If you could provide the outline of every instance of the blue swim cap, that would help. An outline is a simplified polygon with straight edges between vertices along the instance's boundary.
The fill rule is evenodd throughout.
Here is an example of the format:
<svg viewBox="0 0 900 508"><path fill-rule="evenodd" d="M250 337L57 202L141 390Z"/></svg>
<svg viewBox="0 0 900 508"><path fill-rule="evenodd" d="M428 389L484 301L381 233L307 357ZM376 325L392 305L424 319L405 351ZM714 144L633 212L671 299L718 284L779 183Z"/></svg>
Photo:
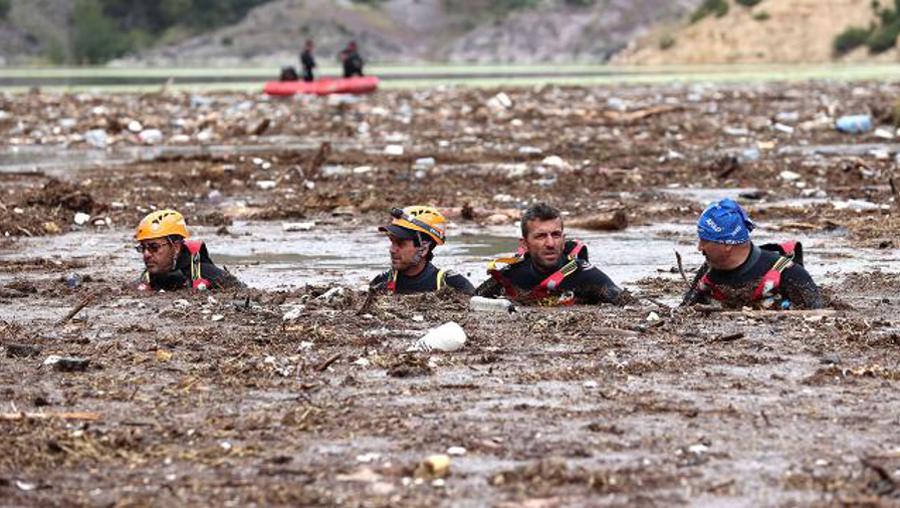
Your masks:
<svg viewBox="0 0 900 508"><path fill-rule="evenodd" d="M699 239L724 244L742 244L749 241L749 233L755 228L755 224L751 221L744 210L733 199L727 198L710 204L700 217L697 224Z"/></svg>

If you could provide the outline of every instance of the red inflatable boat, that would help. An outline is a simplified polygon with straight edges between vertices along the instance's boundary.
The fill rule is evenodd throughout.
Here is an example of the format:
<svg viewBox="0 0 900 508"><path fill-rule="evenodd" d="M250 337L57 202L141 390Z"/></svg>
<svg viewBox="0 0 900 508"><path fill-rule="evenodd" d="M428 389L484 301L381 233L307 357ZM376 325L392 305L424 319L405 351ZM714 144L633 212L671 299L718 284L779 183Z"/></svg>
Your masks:
<svg viewBox="0 0 900 508"><path fill-rule="evenodd" d="M379 82L379 78L372 76L362 76L364 77L341 78L327 78L311 82L297 81L270 81L265 83L264 93L274 96L288 96L296 94L312 94L316 95L339 94L363 94L370 93L376 90Z"/></svg>

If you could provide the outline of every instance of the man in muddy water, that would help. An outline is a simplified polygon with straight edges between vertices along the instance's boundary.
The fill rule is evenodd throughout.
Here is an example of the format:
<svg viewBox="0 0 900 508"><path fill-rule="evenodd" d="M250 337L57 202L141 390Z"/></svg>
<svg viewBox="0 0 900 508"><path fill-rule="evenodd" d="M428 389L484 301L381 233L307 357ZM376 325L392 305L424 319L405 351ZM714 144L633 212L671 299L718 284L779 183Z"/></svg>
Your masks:
<svg viewBox="0 0 900 508"><path fill-rule="evenodd" d="M391 269L377 276L370 284L370 288L398 294L407 294L431 292L448 287L466 294L472 294L475 288L465 277L450 270L436 268L432 263L434 247L445 244L445 218L437 209L427 206L411 206L403 209L395 208L391 211L392 221L389 225L380 227L379 231L384 232L390 240Z"/></svg>
<svg viewBox="0 0 900 508"><path fill-rule="evenodd" d="M135 234L135 239L139 242L136 249L142 256L145 267L138 284L138 290L163 290L170 291L187 288L198 290L224 289L244 286L241 282L229 272L218 267L213 263L203 242L186 240L190 237L184 217L178 212L173 210L162 210L148 214L140 223Z"/></svg>
<svg viewBox="0 0 900 508"><path fill-rule="evenodd" d="M588 261L587 249L582 242L566 240L560 211L544 203L537 203L524 212L521 222L521 235L518 255L513 258L501 258L491 263L488 270L491 277L476 290L476 295L495 298L502 296L522 302L544 305L594 304L605 303L624 304L631 300L629 294L621 289L603 272ZM499 269L496 263L507 263L506 267Z"/></svg>
<svg viewBox="0 0 900 508"><path fill-rule="evenodd" d="M819 290L803 266L801 243L792 241L779 244L767 244L758 246L750 240L750 232L756 227L736 201L727 198L709 205L697 222L699 242L698 249L706 259L681 304L709 303L713 299L720 301L723 306L735 308L746 306L756 306L769 309L819 309L824 305Z"/></svg>

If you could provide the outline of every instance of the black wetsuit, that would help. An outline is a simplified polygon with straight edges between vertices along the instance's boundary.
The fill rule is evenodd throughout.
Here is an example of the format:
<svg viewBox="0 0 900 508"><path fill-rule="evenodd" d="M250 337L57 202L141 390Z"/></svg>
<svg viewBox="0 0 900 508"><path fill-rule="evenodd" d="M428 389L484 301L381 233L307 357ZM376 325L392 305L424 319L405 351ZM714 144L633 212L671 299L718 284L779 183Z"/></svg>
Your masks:
<svg viewBox="0 0 900 508"><path fill-rule="evenodd" d="M587 247L583 247L578 256L577 263L577 270L564 278L558 289L551 291L550 296L559 297L571 292L575 304L625 303L627 293L620 288L603 272L588 261ZM519 262L502 269L500 273L521 293L530 291L569 262L568 256L577 243L570 241L565 244L564 255L555 267L548 271L542 271L535 266L528 254ZM504 296L505 288L491 277L477 288L475 295L492 298Z"/></svg>
<svg viewBox="0 0 900 508"><path fill-rule="evenodd" d="M408 277L402 274L397 274L395 293L406 294L430 292L438 290L438 278L440 270L429 262L421 273L414 277ZM447 269L444 274L444 285L470 295L474 293L474 286L462 275ZM389 270L373 278L369 287L378 290L386 290L393 277L393 271Z"/></svg>
<svg viewBox="0 0 900 508"><path fill-rule="evenodd" d="M161 290L172 291L192 287L191 272L191 257L187 248L183 246L177 259L175 269L165 274L149 274L149 287L154 290ZM240 287L246 287L233 274L216 266L211 259L205 245L200 249L200 275L210 283L209 289L224 289ZM141 283L147 283L147 276L146 272L141 278Z"/></svg>
<svg viewBox="0 0 900 508"><path fill-rule="evenodd" d="M357 51L346 49L341 52L341 58L343 65L343 73L345 78L357 76L363 76L363 60Z"/></svg>
<svg viewBox="0 0 900 508"><path fill-rule="evenodd" d="M720 270L712 268L708 271L709 280L726 296L721 305L731 308L738 308L754 304L753 295L764 275L772 268L782 255L774 244L759 246L752 244L750 254L743 264L732 270ZM789 300L790 308L807 309L817 309L823 307L823 301L819 289L801 263L795 257L795 261L781 272L781 280L777 292L781 300ZM713 298L711 290L687 292L682 305L698 303L710 303Z"/></svg>
<svg viewBox="0 0 900 508"><path fill-rule="evenodd" d="M306 82L310 82L314 81L313 69L317 66L311 50L305 50L300 54L300 59L303 75L303 80Z"/></svg>

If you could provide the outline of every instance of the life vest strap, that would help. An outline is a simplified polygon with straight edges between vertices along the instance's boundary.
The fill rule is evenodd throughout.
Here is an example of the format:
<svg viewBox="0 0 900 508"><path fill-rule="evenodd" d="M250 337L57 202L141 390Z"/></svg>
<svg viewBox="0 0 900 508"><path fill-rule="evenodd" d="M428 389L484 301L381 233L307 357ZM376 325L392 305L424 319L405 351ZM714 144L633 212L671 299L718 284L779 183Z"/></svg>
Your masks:
<svg viewBox="0 0 900 508"><path fill-rule="evenodd" d="M193 289L202 291L210 288L210 282L202 277L201 266L201 253L203 246L203 242L198 240L185 240L183 243L188 250L190 256L191 274L191 284Z"/></svg>
<svg viewBox="0 0 900 508"><path fill-rule="evenodd" d="M782 276L782 272L793 264L793 257L782 256L776 262L769 271L765 274L757 287L755 288L753 297L755 301L763 299L774 294L780 287Z"/></svg>
<svg viewBox="0 0 900 508"><path fill-rule="evenodd" d="M771 268L762 276L759 283L754 290L751 301L758 302L776 293L780 287L782 275L783 271L791 266L794 262L795 253L798 251L799 243L795 241L790 241L779 244L784 254L778 258ZM715 299L719 301L725 301L728 297L723 291L714 284L707 273L701 279L697 287L699 291L707 293Z"/></svg>
<svg viewBox="0 0 900 508"><path fill-rule="evenodd" d="M386 284L386 288L389 293L396 293L397 288L397 284L398 272L392 269L388 273L388 280Z"/></svg>
<svg viewBox="0 0 900 508"><path fill-rule="evenodd" d="M542 281L527 294L537 300L545 300L551 292L557 291L566 277L578 271L578 256L585 246L583 242L577 241L567 256L569 260L565 265ZM503 275L502 271L496 267L498 263L506 263L508 267L524 261L524 253L521 248L516 257L511 258L507 257L491 261L488 266L488 273L493 278L504 288L505 295L509 298L516 299L520 297L519 292L508 278Z"/></svg>

